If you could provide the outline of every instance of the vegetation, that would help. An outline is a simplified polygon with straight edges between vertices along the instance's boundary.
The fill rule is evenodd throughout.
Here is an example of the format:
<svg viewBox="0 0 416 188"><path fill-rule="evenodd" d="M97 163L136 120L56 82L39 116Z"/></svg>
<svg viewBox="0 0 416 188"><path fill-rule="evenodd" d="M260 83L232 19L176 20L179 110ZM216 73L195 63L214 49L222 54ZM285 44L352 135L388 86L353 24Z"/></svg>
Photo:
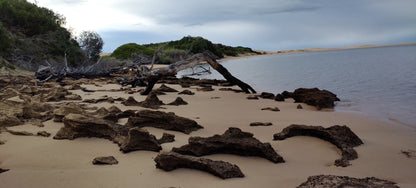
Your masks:
<svg viewBox="0 0 416 188"><path fill-rule="evenodd" d="M78 39L80 46L83 50L89 61L93 62L97 62L100 57L100 52L101 54L104 43L102 39L98 33L91 31L83 31L80 35Z"/></svg>
<svg viewBox="0 0 416 188"><path fill-rule="evenodd" d="M46 8L40 8L33 4L23 0L0 0L0 55L9 62L13 64L29 70L36 70L40 64L45 64L45 60L51 63L58 62L62 62L66 53L69 65L76 66L85 61L85 56L79 46L78 42L71 38L71 34L66 29L62 27L66 21L64 17Z"/></svg>
<svg viewBox="0 0 416 188"><path fill-rule="evenodd" d="M133 58L134 54L141 53L148 55L152 55L155 49L157 49L163 46L163 50L158 53L158 62L166 64L179 60L185 56L190 54L194 54L203 52L208 50L215 54L218 58L222 58L226 55L227 56L236 56L240 54L248 53L252 53L261 54L258 52L254 51L250 48L244 47L234 47L228 46L221 44L215 44L208 40L201 37L196 37L186 36L179 40L175 41L166 42L160 43L139 45L134 43L125 44L119 47L113 52L112 57L115 57L119 59L128 59Z"/></svg>

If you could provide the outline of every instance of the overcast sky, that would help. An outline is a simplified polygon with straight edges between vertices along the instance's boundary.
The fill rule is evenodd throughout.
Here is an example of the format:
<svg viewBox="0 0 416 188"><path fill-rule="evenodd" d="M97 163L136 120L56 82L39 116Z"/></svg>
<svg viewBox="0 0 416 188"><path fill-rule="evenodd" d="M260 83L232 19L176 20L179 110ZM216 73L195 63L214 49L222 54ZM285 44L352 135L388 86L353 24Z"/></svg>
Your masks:
<svg viewBox="0 0 416 188"><path fill-rule="evenodd" d="M416 0L273 0L222 0L218 1L206 0L116 0L111 1L95 0L37 0L37 4L42 7L46 7L66 17L67 21L67 27L77 32L85 30L90 30L98 32L105 42L103 52L111 52L120 45L131 42L142 44L177 40L185 36L201 36L216 43L221 43L234 46L246 46L255 49L272 51L290 49L298 49L318 47L339 47L370 44L385 44L407 42L416 42Z"/></svg>

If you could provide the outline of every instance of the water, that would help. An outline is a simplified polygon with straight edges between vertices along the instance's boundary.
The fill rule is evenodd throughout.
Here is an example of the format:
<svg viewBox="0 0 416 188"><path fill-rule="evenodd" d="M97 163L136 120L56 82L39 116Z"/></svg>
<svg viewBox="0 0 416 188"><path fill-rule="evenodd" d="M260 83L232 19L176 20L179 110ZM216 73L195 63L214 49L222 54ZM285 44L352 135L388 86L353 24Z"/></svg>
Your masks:
<svg viewBox="0 0 416 188"><path fill-rule="evenodd" d="M321 89L326 89L336 94L341 100L336 107L336 111L351 111L358 112L384 119L389 120L416 127L416 45L408 45L406 46L383 47L315 52L273 55L231 60L221 62L234 76L248 83L259 92L265 91L275 93L280 93L285 90L290 91L303 87L308 88L317 87ZM213 70L211 74L199 76L198 78L223 79L222 75ZM188 75L192 70L184 70L177 75Z"/></svg>

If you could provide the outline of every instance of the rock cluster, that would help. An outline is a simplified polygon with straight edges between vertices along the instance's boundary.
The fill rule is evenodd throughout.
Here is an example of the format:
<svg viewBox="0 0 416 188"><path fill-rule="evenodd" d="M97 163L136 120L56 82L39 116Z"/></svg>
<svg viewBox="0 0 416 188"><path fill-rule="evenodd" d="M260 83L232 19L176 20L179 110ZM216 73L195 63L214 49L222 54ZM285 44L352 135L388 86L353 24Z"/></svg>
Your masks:
<svg viewBox="0 0 416 188"><path fill-rule="evenodd" d="M336 125L326 128L320 126L294 125L289 126L285 128L279 133L274 134L274 140L282 140L290 137L297 136L310 136L322 139L331 143L338 147L342 153L342 158L335 161L335 165L345 167L349 165L349 160L353 160L358 158L358 153L352 148L363 144L362 140L353 132L346 125L342 126Z"/></svg>
<svg viewBox="0 0 416 188"><path fill-rule="evenodd" d="M339 101L340 100L336 95L329 91L325 90L321 90L317 88L298 88L300 89L296 89L294 92L290 92L284 91L284 92L280 94L285 98L292 98L298 103L305 103L312 106L316 106L319 110L323 108L333 108L335 105L335 101Z"/></svg>
<svg viewBox="0 0 416 188"><path fill-rule="evenodd" d="M254 138L252 133L244 132L237 128L229 128L224 134L220 135L215 135L211 137L204 138L200 137L190 137L188 141L190 143L178 148L173 148L172 151L182 154L188 155L201 156L213 154L233 154L245 156L256 156L264 158L269 160L275 163L279 163L284 162L283 158L275 152L275 151L269 143L263 143L258 140Z"/></svg>
<svg viewBox="0 0 416 188"><path fill-rule="evenodd" d="M196 169L208 172L214 175L223 179L231 178L244 177L244 175L239 168L239 167L230 163L222 161L215 161L208 159L204 158L200 158L188 156L183 155L172 152L161 152L154 160L156 163L156 167L162 169L166 171L171 171L178 168L187 168Z"/></svg>
<svg viewBox="0 0 416 188"><path fill-rule="evenodd" d="M324 188L343 187L372 188L400 188L395 184L397 183L393 182L372 177L362 178L362 179L345 176L323 175L317 175L319 176L314 176L308 177L307 181L298 186L297 188Z"/></svg>

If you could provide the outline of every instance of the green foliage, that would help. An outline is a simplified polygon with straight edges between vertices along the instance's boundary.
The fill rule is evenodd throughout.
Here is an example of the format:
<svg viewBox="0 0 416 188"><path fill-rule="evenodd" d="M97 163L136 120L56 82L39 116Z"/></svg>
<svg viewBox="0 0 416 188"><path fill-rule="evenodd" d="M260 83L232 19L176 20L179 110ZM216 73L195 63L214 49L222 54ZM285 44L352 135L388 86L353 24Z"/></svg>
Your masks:
<svg viewBox="0 0 416 188"><path fill-rule="evenodd" d="M84 51L89 61L90 60L92 62L97 62L100 57L100 52L101 54L104 43L102 39L98 33L91 31L83 31L80 35L78 39L80 46Z"/></svg>
<svg viewBox="0 0 416 188"><path fill-rule="evenodd" d="M119 47L115 50L114 51L111 56L116 58L119 59L127 59L131 58L132 55L136 53L143 53L147 55L153 55L155 49L141 45L134 43L127 43L129 44L125 44Z"/></svg>
<svg viewBox="0 0 416 188"><path fill-rule="evenodd" d="M5 60L2 58L0 58L0 68L6 67L4 68L11 70L15 70L16 68L15 66L9 63Z"/></svg>
<svg viewBox="0 0 416 188"><path fill-rule="evenodd" d="M184 37L180 40L176 41L172 41L168 43L167 47L184 50L191 50L189 51L195 54L198 53L201 53L205 51L210 51L220 58L224 57L223 53L217 48L215 44L214 44L210 41L201 37L195 37L187 36L185 37Z"/></svg>
<svg viewBox="0 0 416 188"><path fill-rule="evenodd" d="M8 35L6 30L7 29L3 28L2 22L0 22L0 56L2 55L6 55L8 53L12 46L12 41Z"/></svg>

